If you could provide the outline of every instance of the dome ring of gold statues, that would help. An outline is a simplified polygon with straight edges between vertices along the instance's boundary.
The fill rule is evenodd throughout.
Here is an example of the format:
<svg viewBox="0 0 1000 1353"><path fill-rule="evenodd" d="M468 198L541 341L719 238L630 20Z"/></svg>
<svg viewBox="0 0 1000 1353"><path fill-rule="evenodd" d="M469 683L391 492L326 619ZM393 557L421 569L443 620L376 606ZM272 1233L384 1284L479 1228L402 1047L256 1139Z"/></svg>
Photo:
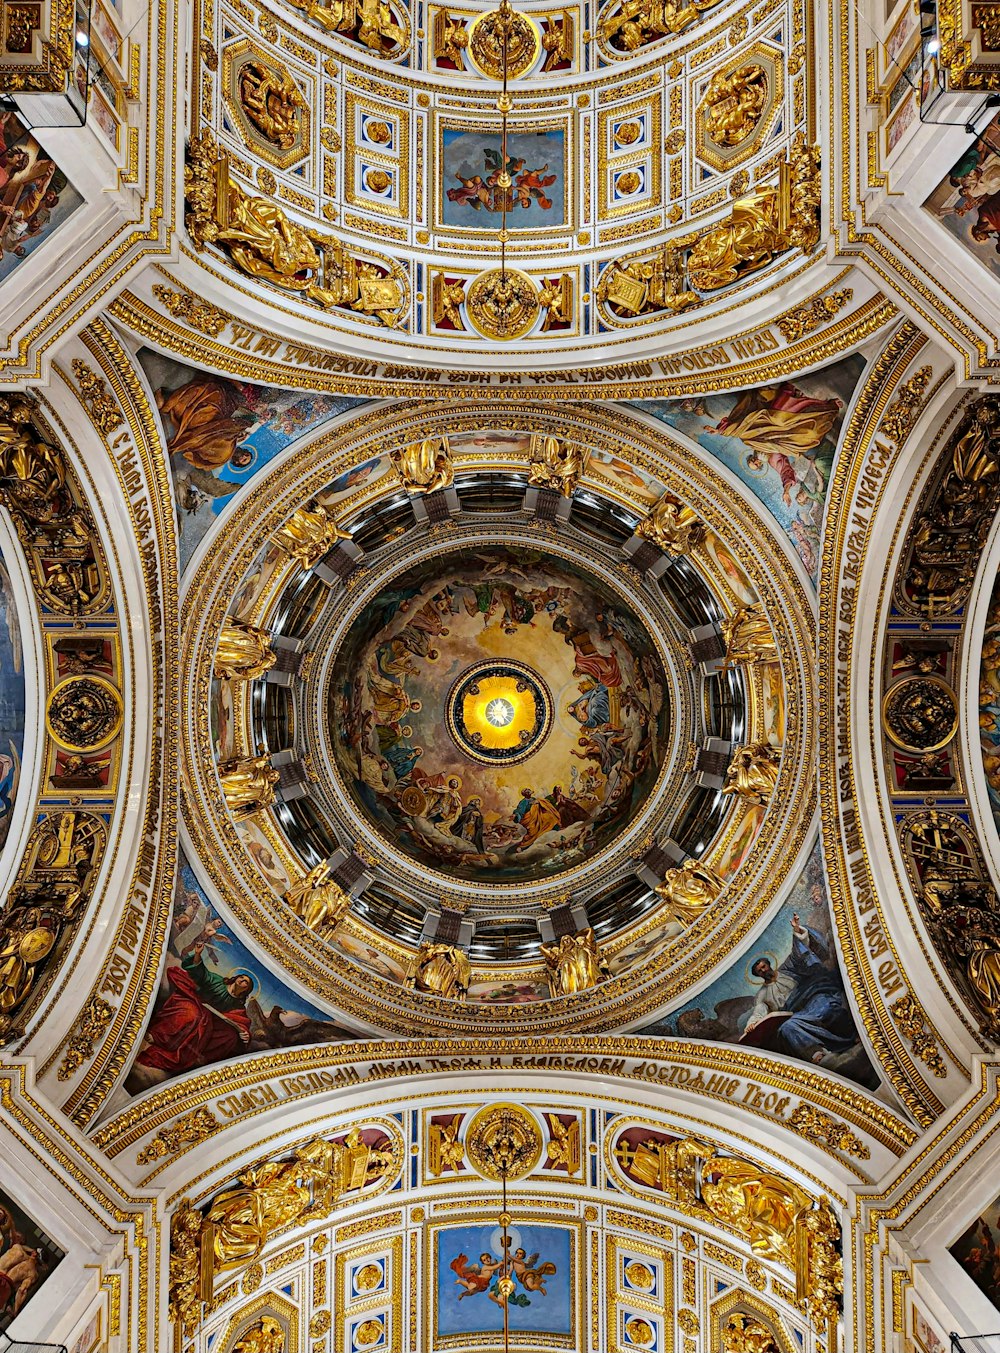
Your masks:
<svg viewBox="0 0 1000 1353"><path fill-rule="evenodd" d="M342 924L354 944L378 942L376 933L358 923L349 900L322 867L304 869L289 846L277 838L269 811L278 777L265 754L243 755L220 769L232 820L249 819L288 863L290 923L261 924L273 895L219 807L208 807L227 845L223 859L208 862L213 884L274 957L294 974L309 953L309 971L327 970L331 1000L344 991L342 981L358 971L352 961L327 943ZM287 535L288 568L309 568L333 543L349 535L361 512L386 490L357 495L356 505L334 522L310 495L289 519L287 507L275 506L260 513L258 503L287 504L287 489L266 482L215 542L214 562L194 585L198 614L205 616L205 632L224 639L217 656L202 649L190 666L205 691L214 671L237 687L269 669L274 659L268 649L267 598L248 622L227 623L228 597L216 584L223 576L238 577L230 565L233 543L241 531L248 532L242 554L249 563L265 539ZM679 971L685 960L697 954L700 973L708 972L705 923L723 915L715 904L738 905L754 877L764 880L755 893L756 917L778 896L784 880L766 873L767 851L773 848L767 817L735 888L716 872L711 858L687 859L669 870L658 886L659 909L627 937L640 938L666 917L684 929L678 939L646 966L650 977L674 973L661 986L666 1000L681 989ZM796 673L798 646L788 629L789 613L802 615L801 632L805 632L804 611L777 553L769 566L750 568L754 584L765 605L736 603L724 624L727 664L741 669L752 685L769 663L782 672L785 687L797 693L807 688L806 678ZM403 988L366 971L364 998L353 994L348 1002L356 1012L378 1010L378 1021L394 1028L399 1001L412 1011L411 996L446 995L459 998L443 1004L465 1009L458 1021L492 1027L497 1011L473 1009L465 1000L473 974L466 954L443 947L421 953L389 946L408 970ZM776 792L788 792L798 806L797 840L801 842L809 809L800 768L802 751L814 735L809 710L802 708L780 751L761 734L735 757L729 789L734 801L765 805ZM683 491L690 505L668 493L641 514L630 506L638 521L638 534L676 557L704 554L718 531L728 532L718 487L688 483ZM609 958L582 931L573 945L561 943L546 960L553 994L582 995L599 1028L603 998L623 988L620 974L609 978L601 963ZM426 443L416 443L414 456L395 455L395 474L409 492L434 491L454 483L454 465L446 438L425 455ZM627 454L629 440L649 443L652 435L637 419L626 438L620 425L612 442L617 454ZM322 469L312 471L313 494L340 469L327 448ZM454 1017L433 1004L419 1007L433 1027L450 1027ZM354 464L370 458L379 446L377 434L348 454ZM671 440L658 429L652 443L658 447L660 476L665 474L662 451ZM206 785L199 794L208 805L219 791ZM382 445L400 447L400 433L395 429ZM469 424L466 410L455 425ZM611 958L621 945L617 940L609 949ZM644 462L637 444L632 453ZM558 472L554 483L567 483ZM590 431L600 441L599 426Z"/></svg>

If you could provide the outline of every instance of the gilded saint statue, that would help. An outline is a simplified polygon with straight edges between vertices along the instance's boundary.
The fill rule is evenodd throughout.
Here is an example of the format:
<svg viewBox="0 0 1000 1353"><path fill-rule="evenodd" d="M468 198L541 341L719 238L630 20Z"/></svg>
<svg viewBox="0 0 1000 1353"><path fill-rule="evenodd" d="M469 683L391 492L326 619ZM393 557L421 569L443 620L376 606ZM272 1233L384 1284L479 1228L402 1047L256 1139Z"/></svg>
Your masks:
<svg viewBox="0 0 1000 1353"><path fill-rule="evenodd" d="M320 935L331 935L349 910L351 901L349 895L331 878L329 863L323 862L315 867L291 886L284 895L286 902L309 929Z"/></svg>
<svg viewBox="0 0 1000 1353"><path fill-rule="evenodd" d="M721 894L725 881L710 867L690 857L682 865L668 870L663 880L654 890L663 901L666 909L674 920L686 926L694 923Z"/></svg>
<svg viewBox="0 0 1000 1353"><path fill-rule="evenodd" d="M260 60L250 59L239 69L238 92L239 103L250 122L261 132L266 139L283 150L288 150L294 145L299 133L301 110L306 107L306 102L290 74L285 70L270 67Z"/></svg>
<svg viewBox="0 0 1000 1353"><path fill-rule="evenodd" d="M344 1192L360 1189L382 1178L395 1160L387 1138L374 1146L364 1141L360 1128L353 1127L341 1143L317 1138L301 1146L290 1161L264 1163L242 1174L234 1184L217 1195L204 1217L201 1238L203 1299L210 1300L213 1273L241 1268L257 1259L271 1235L283 1227L328 1215Z"/></svg>
<svg viewBox="0 0 1000 1353"><path fill-rule="evenodd" d="M707 532L704 524L693 509L683 504L670 493L664 493L636 528L636 535L651 541L663 552L676 557L689 553L704 541Z"/></svg>
<svg viewBox="0 0 1000 1353"><path fill-rule="evenodd" d="M448 438L442 434L393 450L390 456L405 491L412 495L423 495L449 488L455 479Z"/></svg>
<svg viewBox="0 0 1000 1353"><path fill-rule="evenodd" d="M280 771L270 766L270 754L263 754L244 759L234 758L219 764L219 775L227 806L237 818L247 817L271 806L275 800L275 788L280 778Z"/></svg>
<svg viewBox="0 0 1000 1353"><path fill-rule="evenodd" d="M774 636L763 608L758 602L739 607L723 621L722 634L726 647L726 652L723 665L724 669L738 665L742 666L775 661L779 656Z"/></svg>
<svg viewBox="0 0 1000 1353"><path fill-rule="evenodd" d="M417 991L465 1001L471 979L471 967L467 956L463 950L453 944L422 942L410 964L403 985Z"/></svg>
<svg viewBox="0 0 1000 1353"><path fill-rule="evenodd" d="M298 508L273 535L274 541L292 557L300 562L304 569L311 569L338 540L351 540L350 533L341 530L328 514L322 505L315 503L310 506Z"/></svg>
<svg viewBox="0 0 1000 1353"><path fill-rule="evenodd" d="M233 1353L284 1353L285 1343L285 1335L280 1323L273 1317L264 1315L258 1323L245 1331L240 1339L233 1347Z"/></svg>
<svg viewBox="0 0 1000 1353"><path fill-rule="evenodd" d="M238 269L248 275L297 293L325 309L342 307L374 316L391 328L401 320L406 295L398 276L371 263L349 256L334 238L297 224L271 199L251 196L230 178L228 158L208 132L190 140L184 175L187 230L197 249L213 244L226 252Z"/></svg>
<svg viewBox="0 0 1000 1353"><path fill-rule="evenodd" d="M705 133L708 140L721 147L730 147L739 145L752 135L760 120L768 97L768 80L764 68L756 63L748 63L731 72L717 71L710 82L702 104L705 120Z"/></svg>
<svg viewBox="0 0 1000 1353"><path fill-rule="evenodd" d="M269 646L270 636L266 630L226 616L224 620L216 651L213 670L216 678L238 681L246 681L259 678L272 668L276 661L276 655Z"/></svg>
<svg viewBox="0 0 1000 1353"><path fill-rule="evenodd" d="M787 228L784 224L779 189L772 187L763 187L735 201L729 217L698 236L690 248L687 261L687 276L692 287L701 292L711 291L731 286L743 276L767 266L778 255L790 248Z"/></svg>
<svg viewBox="0 0 1000 1353"><path fill-rule="evenodd" d="M555 491L566 497L571 497L589 459L589 452L566 440L545 434L532 434L528 473L528 482L533 487Z"/></svg>
<svg viewBox="0 0 1000 1353"><path fill-rule="evenodd" d="M689 249L686 268L688 283L701 293L731 286L742 277L766 267L779 255L797 247L810 254L818 243L821 190L818 154L799 134L793 142L788 159L779 165L779 179L776 185L764 185L735 201L730 216L705 231L678 243Z"/></svg>
<svg viewBox="0 0 1000 1353"><path fill-rule="evenodd" d="M737 748L727 769L722 794L735 794L754 804L766 806L776 785L780 766L781 750L764 741Z"/></svg>
<svg viewBox="0 0 1000 1353"><path fill-rule="evenodd" d="M564 934L557 944L541 944L541 951L550 975L550 981L554 996L565 996L592 988L609 976L610 970L598 947L593 929L589 928L577 934Z"/></svg>
<svg viewBox="0 0 1000 1353"><path fill-rule="evenodd" d="M312 1197L308 1185L301 1180L296 1161L281 1163L269 1162L248 1171L231 1187L221 1192L214 1200L205 1218L205 1229L202 1237L203 1255L207 1249L213 1257L208 1274L241 1268L258 1257L272 1232L300 1220L311 1205Z"/></svg>
<svg viewBox="0 0 1000 1353"><path fill-rule="evenodd" d="M598 30L600 38L618 50L632 53L648 43L670 34L678 34L697 22L699 11L709 9L718 0L694 0L694 3L680 4L673 0L623 0L620 4L612 8L600 22Z"/></svg>
<svg viewBox="0 0 1000 1353"><path fill-rule="evenodd" d="M789 1182L767 1173L759 1165L734 1157L713 1155L701 1164L700 1200L715 1218L743 1234L756 1254L795 1267L796 1259L796 1225L801 1215L812 1207L812 1200L805 1192Z"/></svg>

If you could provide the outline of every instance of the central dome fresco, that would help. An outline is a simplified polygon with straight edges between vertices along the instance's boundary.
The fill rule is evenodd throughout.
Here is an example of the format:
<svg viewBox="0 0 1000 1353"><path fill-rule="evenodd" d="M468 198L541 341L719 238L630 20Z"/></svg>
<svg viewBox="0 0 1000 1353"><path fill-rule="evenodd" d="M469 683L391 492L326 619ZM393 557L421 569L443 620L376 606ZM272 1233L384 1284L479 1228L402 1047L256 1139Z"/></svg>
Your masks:
<svg viewBox="0 0 1000 1353"><path fill-rule="evenodd" d="M641 807L658 780L669 727L667 684L658 649L644 623L607 583L571 562L539 550L483 546L441 554L397 573L352 620L332 668L329 709L335 760L349 791L375 828L416 861L469 881L537 880L564 869L606 847Z"/></svg>

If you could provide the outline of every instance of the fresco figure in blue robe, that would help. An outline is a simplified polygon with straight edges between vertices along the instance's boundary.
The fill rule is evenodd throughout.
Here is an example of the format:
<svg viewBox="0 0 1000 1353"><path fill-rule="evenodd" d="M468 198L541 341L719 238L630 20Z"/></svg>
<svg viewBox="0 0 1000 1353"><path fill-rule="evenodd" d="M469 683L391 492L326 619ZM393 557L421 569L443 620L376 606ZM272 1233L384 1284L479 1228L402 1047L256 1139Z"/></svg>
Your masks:
<svg viewBox="0 0 1000 1353"><path fill-rule="evenodd" d="M744 1030L744 1035L751 1035L774 1015L785 1016L774 1034L775 1050L816 1062L821 1062L827 1052L845 1052L857 1042L857 1035L839 972L831 965L826 943L818 932L801 924L798 913L792 913L792 946L788 956L775 970L769 957L759 957L752 963L751 972L762 984Z"/></svg>

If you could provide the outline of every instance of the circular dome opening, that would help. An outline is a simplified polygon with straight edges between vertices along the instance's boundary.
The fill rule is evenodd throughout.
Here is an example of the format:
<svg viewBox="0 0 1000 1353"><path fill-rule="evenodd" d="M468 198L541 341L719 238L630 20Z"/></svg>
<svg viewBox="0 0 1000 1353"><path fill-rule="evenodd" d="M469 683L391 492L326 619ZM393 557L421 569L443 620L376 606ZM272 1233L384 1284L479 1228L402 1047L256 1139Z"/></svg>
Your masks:
<svg viewBox="0 0 1000 1353"><path fill-rule="evenodd" d="M459 548L395 572L355 615L337 649L328 695L333 753L343 781L356 805L389 842L419 863L463 880L502 883L546 878L608 847L639 812L658 780L668 740L667 680L656 644L634 608L605 580L584 566L538 548L518 549L493 543Z"/></svg>

